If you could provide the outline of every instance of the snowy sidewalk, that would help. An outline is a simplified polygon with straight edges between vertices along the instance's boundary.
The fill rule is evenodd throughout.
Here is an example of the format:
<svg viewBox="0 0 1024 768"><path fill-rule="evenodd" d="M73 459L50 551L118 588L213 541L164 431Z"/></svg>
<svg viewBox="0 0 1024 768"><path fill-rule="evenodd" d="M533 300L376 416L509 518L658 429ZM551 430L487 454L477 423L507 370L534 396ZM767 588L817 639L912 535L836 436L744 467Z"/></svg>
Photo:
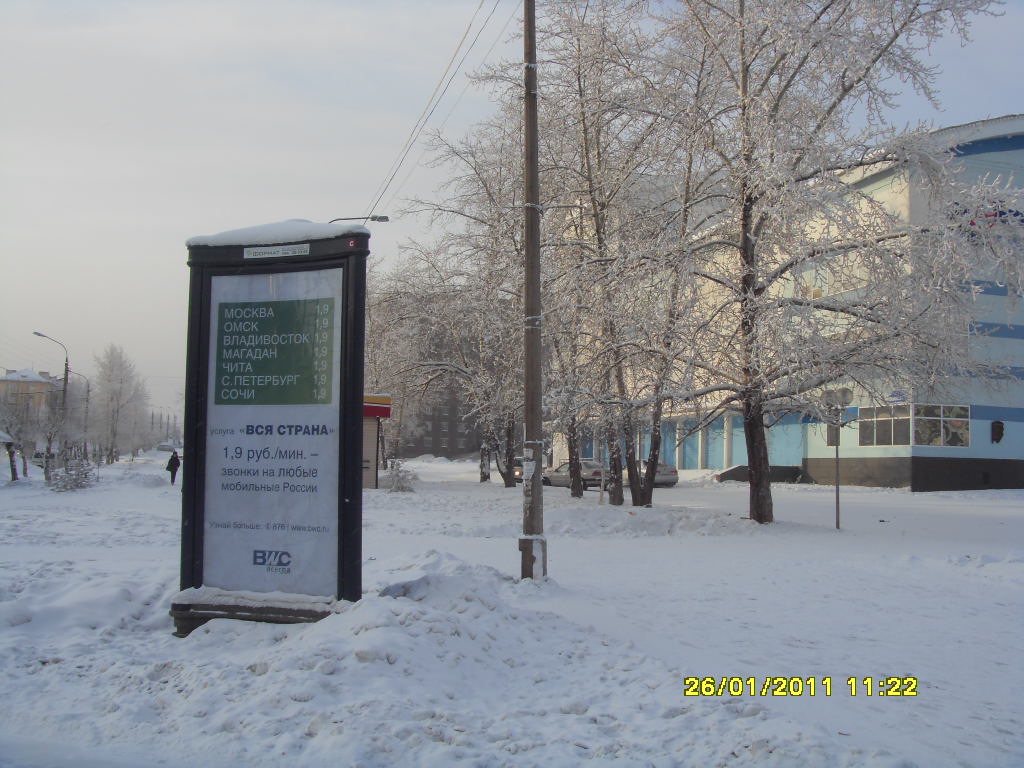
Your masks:
<svg viewBox="0 0 1024 768"><path fill-rule="evenodd" d="M746 488L732 484L682 485L658 492L654 509L598 507L596 493L573 501L563 489L545 489L551 579L542 583L517 583L521 493L476 481L472 465L440 462L413 465L420 476L416 494L365 493L364 600L315 625L279 626L215 620L184 640L172 637L167 609L177 586L179 496L155 460L106 469L99 487L56 495L34 482L0 488L0 692L8 705L0 729L0 768L167 765L254 766L576 766L1014 766L1024 764L1024 674L1015 649L1024 631L1024 492L917 495L899 491L843 489L844 531L835 532L830 488L776 487L776 525L761 528L743 519ZM869 697L862 677L916 677L917 697ZM694 676L757 689L754 696L685 696L686 676ZM767 677L814 679L816 696L760 696Z"/></svg>

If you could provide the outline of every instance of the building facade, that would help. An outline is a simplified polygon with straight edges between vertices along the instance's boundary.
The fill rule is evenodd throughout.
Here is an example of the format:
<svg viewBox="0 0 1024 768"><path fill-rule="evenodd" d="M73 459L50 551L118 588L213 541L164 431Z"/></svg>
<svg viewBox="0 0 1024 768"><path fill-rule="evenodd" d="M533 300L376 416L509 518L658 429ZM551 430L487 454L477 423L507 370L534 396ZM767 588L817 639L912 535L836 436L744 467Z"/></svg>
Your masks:
<svg viewBox="0 0 1024 768"><path fill-rule="evenodd" d="M435 404L423 409L419 418L419 428L414 435L403 440L401 457L411 458L427 454L452 459L479 455L481 438L480 433L473 422L467 418L465 406L460 402L455 388L450 388L440 395Z"/></svg>
<svg viewBox="0 0 1024 768"><path fill-rule="evenodd" d="M973 377L948 377L927 385L909 381L879 401L854 402L846 410L844 428L830 430L822 424L805 424L806 453L802 466L806 478L818 482L832 482L835 470L836 436L839 442L840 482L864 485L907 486L916 491L1024 487L1024 305L996 275L977 273L965 289L973 293L973 319L968 334L968 354L972 361L1004 366L1008 374L996 381ZM998 177L1018 187L1024 170L1024 115L1014 115L938 130L932 135L954 154L959 180L967 184ZM862 185L875 196L884 197L912 223L921 220L930 200L915 180L888 170L863 179ZM1020 224L1021 212L1004 209L994 200L992 209L975 223L981 227L1003 226L1010 219ZM1024 243L1020 243L1020 258L1024 258Z"/></svg>
<svg viewBox="0 0 1024 768"><path fill-rule="evenodd" d="M768 430L769 456L774 478L834 483L838 446L840 483L910 488L917 491L1000 488L1024 488L1024 301L1007 288L998 275L978 273L965 289L973 293L973 322L968 330L968 353L972 360L1004 366L1008 374L998 381L969 377L949 377L925 386L911 381L875 400L857 392L842 414L843 427L832 427L799 414L785 414ZM1024 115L1012 115L939 130L931 135L956 158L958 178L967 185L994 176L1019 187L1024 176ZM662 422L662 461L685 470L716 470L725 479L744 479L747 457L741 414L729 412L701 428L684 414ZM862 177L857 186L913 224L923 219L930 203L924 187L898 169L887 169ZM997 226L1011 220L1020 225L1022 212L1002 209L997 201L977 226ZM601 450L592 440L583 439L580 453L587 458L600 458ZM564 441L555 440L555 461L565 460ZM639 455L646 455L647 442L642 435L638 440Z"/></svg>

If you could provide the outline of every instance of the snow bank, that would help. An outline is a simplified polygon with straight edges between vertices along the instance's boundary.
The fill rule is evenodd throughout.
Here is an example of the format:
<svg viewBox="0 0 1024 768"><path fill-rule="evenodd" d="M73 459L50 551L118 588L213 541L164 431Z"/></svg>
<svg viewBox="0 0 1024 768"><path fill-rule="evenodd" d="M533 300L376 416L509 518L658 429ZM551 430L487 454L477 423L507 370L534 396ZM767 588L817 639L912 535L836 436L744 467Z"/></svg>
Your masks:
<svg viewBox="0 0 1024 768"><path fill-rule="evenodd" d="M84 586L22 596L6 602L7 633L8 685L34 694L13 711L4 726L6 733L51 734L65 741L110 749L112 741L129 745L144 741L172 762L186 759L182 746L228 763L251 765L372 765L441 766L459 762L482 765L665 765L792 765L830 765L833 748L817 734L769 719L763 708L753 703L703 701L683 706L672 671L627 645L611 643L557 615L524 608L522 603L558 586L516 582L492 568L470 565L450 555L430 551L394 569L403 579L315 624L282 626L216 620L181 641L170 639L162 626L168 585L97 579ZM77 632L76 643L53 648L45 638Z"/></svg>
<svg viewBox="0 0 1024 768"><path fill-rule="evenodd" d="M1024 765L1024 676L1015 656L1024 624L1024 492L925 495L844 490L844 530L834 531L831 488L776 488L776 525L760 527L744 519L745 488L731 484L683 485L658 493L651 509L598 506L594 492L574 501L564 489L545 489L545 514L552 579L517 582L522 491L478 482L471 462L418 463L416 493L365 492L364 597L313 625L274 625L215 619L183 639L173 637L168 608L177 591L180 496L155 455L102 468L98 486L56 495L36 481L0 486L0 695L7 704L0 725L1 768L123 768L142 765L203 766L516 766L782 766L800 768L1011 766ZM831 697L685 697L684 676L831 676ZM919 678L919 697L893 700L849 695L846 677L894 674Z"/></svg>

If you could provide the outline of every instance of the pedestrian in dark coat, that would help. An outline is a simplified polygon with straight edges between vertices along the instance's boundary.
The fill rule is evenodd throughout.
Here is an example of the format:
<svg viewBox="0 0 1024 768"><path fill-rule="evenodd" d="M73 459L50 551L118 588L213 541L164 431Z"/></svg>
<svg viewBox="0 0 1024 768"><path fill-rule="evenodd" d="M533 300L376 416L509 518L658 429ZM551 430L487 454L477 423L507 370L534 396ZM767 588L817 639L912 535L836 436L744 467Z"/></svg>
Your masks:
<svg viewBox="0 0 1024 768"><path fill-rule="evenodd" d="M176 451L173 451L171 456L168 461L166 469L170 473L171 485L175 484L176 475L181 463L181 461Z"/></svg>

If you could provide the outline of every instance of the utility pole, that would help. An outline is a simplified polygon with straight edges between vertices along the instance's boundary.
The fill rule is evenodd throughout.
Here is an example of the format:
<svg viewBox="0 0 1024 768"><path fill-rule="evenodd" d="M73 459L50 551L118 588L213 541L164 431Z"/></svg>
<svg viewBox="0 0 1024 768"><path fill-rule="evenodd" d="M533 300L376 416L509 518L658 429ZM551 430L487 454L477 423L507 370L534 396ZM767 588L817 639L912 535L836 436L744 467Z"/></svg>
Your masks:
<svg viewBox="0 0 1024 768"><path fill-rule="evenodd" d="M543 490L541 469L544 452L542 416L542 308L540 290L540 225L541 215L539 173L538 110L535 0L524 0L524 206L525 228L524 311L524 365L523 536L519 540L522 578L541 578L547 575L547 549L543 531Z"/></svg>

